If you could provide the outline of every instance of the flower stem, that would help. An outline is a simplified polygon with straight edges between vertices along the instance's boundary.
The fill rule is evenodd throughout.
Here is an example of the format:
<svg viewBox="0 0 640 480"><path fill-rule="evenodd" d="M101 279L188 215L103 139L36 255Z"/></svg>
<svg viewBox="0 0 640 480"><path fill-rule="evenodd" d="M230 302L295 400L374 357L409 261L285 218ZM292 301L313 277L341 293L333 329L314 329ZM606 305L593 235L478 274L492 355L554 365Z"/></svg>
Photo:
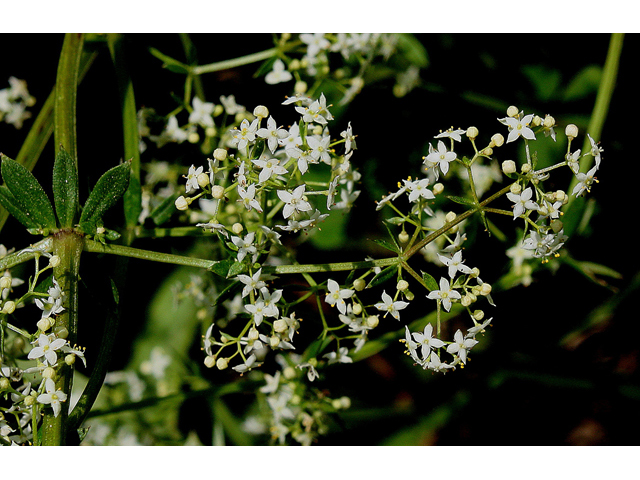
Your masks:
<svg viewBox="0 0 640 480"><path fill-rule="evenodd" d="M190 68L192 75L198 75L220 71L257 62L262 61L275 56L277 52L277 48L272 48L267 50L232 59L194 67Z"/></svg>

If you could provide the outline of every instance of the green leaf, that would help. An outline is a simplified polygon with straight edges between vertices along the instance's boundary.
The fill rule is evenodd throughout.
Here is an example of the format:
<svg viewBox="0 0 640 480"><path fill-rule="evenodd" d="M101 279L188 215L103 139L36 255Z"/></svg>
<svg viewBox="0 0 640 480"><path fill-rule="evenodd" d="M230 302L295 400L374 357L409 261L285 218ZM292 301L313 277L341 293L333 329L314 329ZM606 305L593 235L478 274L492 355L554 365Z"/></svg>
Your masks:
<svg viewBox="0 0 640 480"><path fill-rule="evenodd" d="M167 69L176 73L180 73L189 74L190 71L188 66L162 53L158 50L154 48L150 48L150 53L157 58L163 61L163 67Z"/></svg>
<svg viewBox="0 0 640 480"><path fill-rule="evenodd" d="M10 191L4 184L0 188L0 203L8 212L11 215L15 218L28 229L38 229L38 225L34 222L32 218L27 215L19 205Z"/></svg>
<svg viewBox="0 0 640 480"><path fill-rule="evenodd" d="M79 208L78 179L78 175L75 162L69 153L61 147L56 157L53 170L53 192L55 208L59 223L61 228L69 228L73 227L76 214Z"/></svg>
<svg viewBox="0 0 640 480"><path fill-rule="evenodd" d="M131 169L130 162L126 162L109 170L100 177L85 204L80 219L79 226L82 231L88 234L94 234L98 224L105 212L115 204L122 196L128 187Z"/></svg>
<svg viewBox="0 0 640 480"><path fill-rule="evenodd" d="M176 210L175 205L175 201L179 196L180 194L176 192L162 201L151 213L150 216L156 226L160 226L164 223L169 220Z"/></svg>
<svg viewBox="0 0 640 480"><path fill-rule="evenodd" d="M403 33L398 36L398 42L396 47L399 53L411 64L424 68L428 66L428 58L426 50L420 41L412 34Z"/></svg>
<svg viewBox="0 0 640 480"><path fill-rule="evenodd" d="M571 101L580 99L598 91L598 89L602 75L602 67L599 65L590 65L585 67L579 72L575 76L569 83L566 88L563 96L565 101Z"/></svg>
<svg viewBox="0 0 640 480"><path fill-rule="evenodd" d="M385 282L391 278L397 273L398 267L395 265L390 265L374 276L367 286L367 288L373 288L380 285Z"/></svg>
<svg viewBox="0 0 640 480"><path fill-rule="evenodd" d="M456 203L468 206L475 207L476 205L474 201L473 200L462 197L451 195L447 195L446 198Z"/></svg>
<svg viewBox="0 0 640 480"><path fill-rule="evenodd" d="M434 277L429 274L425 272L422 272L422 277L429 291L439 290L439 286L437 282Z"/></svg>
<svg viewBox="0 0 640 480"><path fill-rule="evenodd" d="M17 162L5 156L1 156L1 172L5 184L13 196L14 205L22 210L26 216L30 218L37 227L44 229L56 229L56 223L55 215L50 201L42 187L31 172Z"/></svg>
<svg viewBox="0 0 640 480"><path fill-rule="evenodd" d="M395 253L399 253L399 248L395 245L383 239L373 239L372 241L377 244L388 250L389 250Z"/></svg>

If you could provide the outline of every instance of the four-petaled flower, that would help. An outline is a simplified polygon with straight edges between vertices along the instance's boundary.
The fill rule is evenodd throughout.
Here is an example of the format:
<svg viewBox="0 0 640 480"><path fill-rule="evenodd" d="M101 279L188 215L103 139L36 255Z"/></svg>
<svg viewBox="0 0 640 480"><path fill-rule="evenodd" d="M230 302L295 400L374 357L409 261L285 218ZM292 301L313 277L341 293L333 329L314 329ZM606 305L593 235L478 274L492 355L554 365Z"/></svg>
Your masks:
<svg viewBox="0 0 640 480"><path fill-rule="evenodd" d="M386 291L383 291L382 296L382 302L376 303L375 306L378 310L385 312L384 316L390 313L395 319L399 320L400 318L399 310L406 308L409 304L408 302L400 301L393 301L390 295L386 294Z"/></svg>
<svg viewBox="0 0 640 480"><path fill-rule="evenodd" d="M445 144L439 139L437 151L429 144L429 149L430 153L426 157L426 161L431 165L439 165L440 169L445 176L449 169L449 163L455 160L457 157L456 153L452 151L447 151Z"/></svg>
<svg viewBox="0 0 640 480"><path fill-rule="evenodd" d="M284 190L278 190L277 193L278 197L285 203L283 210L283 216L285 219L289 218L292 214L311 210L312 208L309 202L304 199L306 185L304 184L299 186L292 192Z"/></svg>
<svg viewBox="0 0 640 480"><path fill-rule="evenodd" d="M538 210L538 206L535 202L531 200L533 193L531 187L527 187L521 194L507 193L508 199L515 203L513 210L514 220L523 214L527 210Z"/></svg>
<svg viewBox="0 0 640 480"><path fill-rule="evenodd" d="M289 133L286 129L278 128L276 123L272 116L269 116L267 123L267 128L261 128L257 130L256 134L257 136L266 140L269 149L273 154L278 146L280 142L289 136Z"/></svg>
<svg viewBox="0 0 640 480"><path fill-rule="evenodd" d="M442 263L448 267L448 271L450 278L453 278L458 271L465 274L469 274L473 272L469 267L463 264L462 255L462 251L458 251L450 258L446 257L438 253L438 257Z"/></svg>
<svg viewBox="0 0 640 480"><path fill-rule="evenodd" d="M337 306L340 313L345 314L346 312L346 304L344 300L345 298L349 298L353 295L355 291L351 289L340 289L339 284L335 280L329 279L327 284L329 292L325 297L325 301L332 306Z"/></svg>
<svg viewBox="0 0 640 480"><path fill-rule="evenodd" d="M422 333L416 332L412 334L415 341L417 345L421 346L421 354L424 362L426 362L431 354L431 348L442 348L445 344L442 340L433 337L433 325L429 323L425 327Z"/></svg>
<svg viewBox="0 0 640 480"><path fill-rule="evenodd" d="M506 142L508 143L514 141L521 136L526 139L531 140L536 140L535 134L529 125L535 115L529 114L520 119L515 117L507 117L502 119L498 119L500 122L509 127L509 134Z"/></svg>
<svg viewBox="0 0 640 480"><path fill-rule="evenodd" d="M440 290L435 290L430 292L427 296L427 298L432 299L437 299L441 301L444 308L447 312L450 311L452 304L452 299L460 299L461 297L459 292L451 288L449 282L446 278L442 277L439 282Z"/></svg>
<svg viewBox="0 0 640 480"><path fill-rule="evenodd" d="M57 337L53 334L47 335L41 333L37 340L38 346L32 348L28 355L28 359L36 359L45 358L41 361L46 365L53 366L57 363L57 355L55 351L61 349L66 344L66 340Z"/></svg>
<svg viewBox="0 0 640 480"><path fill-rule="evenodd" d="M54 412L54 417L56 417L60 414L61 410L61 402L65 402L67 399L67 394L60 390L56 390L55 382L49 378L45 378L45 385L46 393L41 394L37 397L37 401L43 404L50 404Z"/></svg>
<svg viewBox="0 0 640 480"><path fill-rule="evenodd" d="M467 356L470 349L478 343L478 341L471 337L464 337L461 331L458 329L454 335L454 342L447 346L447 352L458 356L464 365L466 364Z"/></svg>

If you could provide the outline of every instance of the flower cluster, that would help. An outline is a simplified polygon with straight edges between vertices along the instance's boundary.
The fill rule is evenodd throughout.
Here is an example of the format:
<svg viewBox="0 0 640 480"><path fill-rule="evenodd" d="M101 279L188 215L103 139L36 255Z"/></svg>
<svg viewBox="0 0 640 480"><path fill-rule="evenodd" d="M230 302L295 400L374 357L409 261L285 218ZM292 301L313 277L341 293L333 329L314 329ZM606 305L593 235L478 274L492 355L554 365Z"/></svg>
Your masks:
<svg viewBox="0 0 640 480"><path fill-rule="evenodd" d="M340 106L348 103L365 87L365 78L392 74L396 82L393 92L397 96L405 95L418 84L420 65L411 63L412 58L404 58L399 62L405 69L393 69L395 62L388 62L393 55L401 56L402 52L398 45L402 43L401 35L394 34L348 33L327 34L323 33L304 33L299 35L283 34L277 42L278 56L268 62L270 69L264 77L266 83L271 85L295 81L294 93L303 94L307 92L308 84L321 82L330 79L332 83L340 85L344 93L339 102ZM387 66L386 72L368 76L370 70L376 66L375 57L381 57ZM340 67L336 68L338 62Z"/></svg>
<svg viewBox="0 0 640 480"><path fill-rule="evenodd" d="M0 120L13 125L18 129L22 128L23 121L31 117L31 113L26 110L35 104L35 98L29 94L27 87L26 81L18 79L12 76L9 80L10 87L6 88L0 89Z"/></svg>
<svg viewBox="0 0 640 480"><path fill-rule="evenodd" d="M57 318L64 310L65 295L53 274L49 279L39 283L38 278L58 264L61 260L56 256L41 251L35 258L35 274L29 283L29 290L18 298L14 296L14 287L24 284L22 280L12 276L9 270L5 270L0 278L0 286L2 301L2 309L0 313L10 326L8 317L31 300L41 311L39 319L34 323L35 334L13 326L4 334L4 349L0 367L0 395L10 402L9 406L0 405L0 425L2 429L0 436L0 442L23 444L32 441L32 418L39 418L39 412L46 407L50 407L55 417L59 416L68 396L57 383L60 369L73 365L78 357L85 363L84 349L70 345L66 338L68 334L67 328L58 324ZM25 352L27 359L34 362L34 366L26 367L24 362L16 362ZM41 269L39 265L41 256L48 257L49 263ZM10 252L0 244L0 259ZM40 291L48 282L49 286L45 292Z"/></svg>

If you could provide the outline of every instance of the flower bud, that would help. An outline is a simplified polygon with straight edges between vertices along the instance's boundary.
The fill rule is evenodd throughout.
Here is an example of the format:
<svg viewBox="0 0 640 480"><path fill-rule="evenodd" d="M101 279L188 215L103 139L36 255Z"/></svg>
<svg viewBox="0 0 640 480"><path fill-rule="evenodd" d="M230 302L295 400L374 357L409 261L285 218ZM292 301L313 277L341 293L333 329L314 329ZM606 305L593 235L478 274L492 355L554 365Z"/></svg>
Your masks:
<svg viewBox="0 0 640 480"><path fill-rule="evenodd" d="M473 318L477 321L479 321L483 319L484 317L484 311L480 310L475 310L473 313Z"/></svg>
<svg viewBox="0 0 640 480"><path fill-rule="evenodd" d="M504 139L503 135L499 133L492 135L490 145L492 145L495 147L499 147L503 145L505 140Z"/></svg>
<svg viewBox="0 0 640 480"><path fill-rule="evenodd" d="M11 386L10 380L5 377L1 377L0 380L0 391L9 390Z"/></svg>
<svg viewBox="0 0 640 480"><path fill-rule="evenodd" d="M487 283L483 283L481 286L480 291L481 294L485 296L489 295L491 293L492 289L491 285Z"/></svg>
<svg viewBox="0 0 640 480"><path fill-rule="evenodd" d="M563 222L557 219L556 219L552 221L550 225L553 231L557 234L561 231L563 230Z"/></svg>
<svg viewBox="0 0 640 480"><path fill-rule="evenodd" d="M223 370L227 368L228 366L228 359L226 358L220 357L222 358L218 358L216 362L216 366L219 370Z"/></svg>
<svg viewBox="0 0 640 480"><path fill-rule="evenodd" d="M256 106L253 112L254 116L258 117L259 118L265 118L269 116L269 111L267 107L262 105L258 105L260 106Z"/></svg>
<svg viewBox="0 0 640 480"><path fill-rule="evenodd" d="M486 148L482 150L481 154L484 156L490 157L493 153L493 149L490 147L486 147Z"/></svg>
<svg viewBox="0 0 640 480"><path fill-rule="evenodd" d="M255 341L259 339L259 331L254 327L253 327L249 330L248 335L248 339L251 341Z"/></svg>
<svg viewBox="0 0 640 480"><path fill-rule="evenodd" d="M223 198L224 198L224 187L223 187L219 185L213 185L212 188L212 195L214 199L218 199L219 200Z"/></svg>
<svg viewBox="0 0 640 480"><path fill-rule="evenodd" d="M519 183L515 183L510 186L510 192L513 194L518 195L522 192L522 188L520 184Z"/></svg>
<svg viewBox="0 0 640 480"><path fill-rule="evenodd" d="M203 172L197 176L197 181L198 185L202 188L204 188L209 185L210 181L209 176L209 174Z"/></svg>
<svg viewBox="0 0 640 480"><path fill-rule="evenodd" d="M543 125L546 128L551 128L555 126L555 119L554 117L550 115L546 115L544 120Z"/></svg>
<svg viewBox="0 0 640 480"><path fill-rule="evenodd" d="M471 295L467 294L461 298L460 302L462 306L466 307L470 306L473 302L473 297L472 299Z"/></svg>
<svg viewBox="0 0 640 480"><path fill-rule="evenodd" d="M402 231L398 236L398 238L399 242L403 244L407 242L410 238L409 234L405 231Z"/></svg>
<svg viewBox="0 0 640 480"><path fill-rule="evenodd" d="M28 407L33 405L36 403L36 399L34 396L30 395L29 395L24 398L24 405Z"/></svg>
<svg viewBox="0 0 640 480"><path fill-rule="evenodd" d="M439 182L434 185L432 190L435 196L443 192L444 190L444 186L443 184Z"/></svg>
<svg viewBox="0 0 640 480"><path fill-rule="evenodd" d="M277 348L280 343L281 340L280 339L277 335L272 335L274 336L269 337L269 344L272 349L273 349Z"/></svg>
<svg viewBox="0 0 640 480"><path fill-rule="evenodd" d="M54 332L56 336L60 338L65 339L67 338L69 333L67 329L68 328L66 328L62 326L58 326L60 327L55 327L53 332Z"/></svg>
<svg viewBox="0 0 640 480"><path fill-rule="evenodd" d="M51 326L49 321L48 318L44 318L40 320L39 320L36 325L41 332L44 332L48 330Z"/></svg>
<svg viewBox="0 0 640 480"><path fill-rule="evenodd" d="M503 173L507 175L515 173L517 168L515 162L512 160L507 160L502 163L502 167Z"/></svg>
<svg viewBox="0 0 640 480"><path fill-rule="evenodd" d="M511 117L515 117L518 116L519 112L519 109L515 106L511 105L513 106L509 106L507 110L507 116Z"/></svg>
<svg viewBox="0 0 640 480"><path fill-rule="evenodd" d="M347 409L350 408L351 404L351 400L349 397L345 396L344 396L340 398L340 402L343 409Z"/></svg>
<svg viewBox="0 0 640 480"><path fill-rule="evenodd" d="M283 375L285 379L290 380L296 377L297 373L294 367L288 366L282 370L282 375Z"/></svg>
<svg viewBox="0 0 640 480"><path fill-rule="evenodd" d="M565 129L565 133L568 138L572 139L577 137L579 131L577 126L573 124L569 124Z"/></svg>
<svg viewBox="0 0 640 480"><path fill-rule="evenodd" d="M358 303L354 303L352 309L354 315L360 315L362 312L362 305Z"/></svg>
<svg viewBox="0 0 640 480"><path fill-rule="evenodd" d="M207 368L211 368L216 365L216 360L214 356L212 355L208 355L204 360L204 364Z"/></svg>
<svg viewBox="0 0 640 480"><path fill-rule="evenodd" d="M216 148L213 153L214 160L215 159L219 161L224 161L227 157L227 150L220 148Z"/></svg>
<svg viewBox="0 0 640 480"><path fill-rule="evenodd" d="M210 126L205 129L205 133L206 137L212 137L216 136L217 132L217 130L214 126Z"/></svg>
<svg viewBox="0 0 640 480"><path fill-rule="evenodd" d="M185 211L189 208L190 200L190 199L183 197L185 196L181 196L176 199L175 204L176 208L181 211Z"/></svg>
<svg viewBox="0 0 640 480"><path fill-rule="evenodd" d="M402 291L406 291L409 286L408 282L405 280L399 280L397 284L397 290Z"/></svg>
<svg viewBox="0 0 640 480"><path fill-rule="evenodd" d="M307 83L303 81L297 81L295 84L294 89L294 93L297 94L301 94L306 92L307 90Z"/></svg>
<svg viewBox="0 0 640 480"><path fill-rule="evenodd" d="M452 222L456 219L457 215L453 212L451 211L446 214L445 219L447 223Z"/></svg>
<svg viewBox="0 0 640 480"><path fill-rule="evenodd" d="M288 326L285 320L281 319L275 321L273 325L274 329L275 332L279 333L283 333L287 331L288 327Z"/></svg>
<svg viewBox="0 0 640 480"><path fill-rule="evenodd" d="M377 315L370 315L366 320L367 327L374 328L379 325L379 316Z"/></svg>
<svg viewBox="0 0 640 480"><path fill-rule="evenodd" d="M467 137L473 140L478 136L479 132L479 131L476 127L472 126L473 127L469 127L466 132Z"/></svg>
<svg viewBox="0 0 640 480"><path fill-rule="evenodd" d="M243 225L239 223L234 223L231 228L232 232L236 234L237 235L241 234L244 229Z"/></svg>
<svg viewBox="0 0 640 480"><path fill-rule="evenodd" d="M362 291L366 287L366 283L364 279L360 278L357 278L353 283L353 288L357 291Z"/></svg>
<svg viewBox="0 0 640 480"><path fill-rule="evenodd" d="M42 375L45 378L54 379L56 375L55 370L55 369L49 366L50 367L47 367L43 370Z"/></svg>
<svg viewBox="0 0 640 480"><path fill-rule="evenodd" d="M199 134L195 131L193 131L189 133L187 139L189 143L194 144L198 143L200 139L200 138Z"/></svg>
<svg viewBox="0 0 640 480"><path fill-rule="evenodd" d="M0 289L7 289L11 287L11 282L12 284L11 277L7 276L3 276L1 277L0 278Z"/></svg>
<svg viewBox="0 0 640 480"><path fill-rule="evenodd" d="M534 115L530 125L534 127L537 127L541 125L542 123L542 118L537 115Z"/></svg>
<svg viewBox="0 0 640 480"><path fill-rule="evenodd" d="M57 267L60 264L61 260L59 256L57 255L53 255L49 260L49 266L51 266L53 268Z"/></svg>
<svg viewBox="0 0 640 480"><path fill-rule="evenodd" d="M521 172L525 174L531 171L532 168L530 164L528 163L524 163L521 168Z"/></svg>
<svg viewBox="0 0 640 480"><path fill-rule="evenodd" d="M69 355L66 355L64 360L66 365L72 366L75 362L76 360L76 356L72 354L67 354Z"/></svg>

